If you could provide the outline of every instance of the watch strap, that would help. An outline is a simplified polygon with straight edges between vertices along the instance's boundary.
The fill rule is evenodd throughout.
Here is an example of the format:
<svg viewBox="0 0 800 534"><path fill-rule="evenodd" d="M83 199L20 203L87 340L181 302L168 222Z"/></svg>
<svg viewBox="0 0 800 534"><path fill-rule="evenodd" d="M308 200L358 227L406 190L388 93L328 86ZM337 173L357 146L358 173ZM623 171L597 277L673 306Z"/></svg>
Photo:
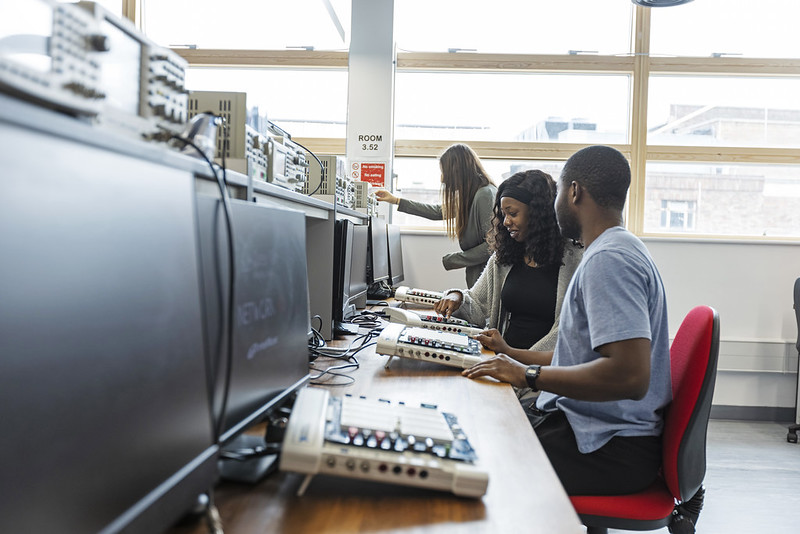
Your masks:
<svg viewBox="0 0 800 534"><path fill-rule="evenodd" d="M537 387L536 383L541 371L541 365L534 364L528 366L525 372L526 381L528 385L534 392L538 392L539 390Z"/></svg>

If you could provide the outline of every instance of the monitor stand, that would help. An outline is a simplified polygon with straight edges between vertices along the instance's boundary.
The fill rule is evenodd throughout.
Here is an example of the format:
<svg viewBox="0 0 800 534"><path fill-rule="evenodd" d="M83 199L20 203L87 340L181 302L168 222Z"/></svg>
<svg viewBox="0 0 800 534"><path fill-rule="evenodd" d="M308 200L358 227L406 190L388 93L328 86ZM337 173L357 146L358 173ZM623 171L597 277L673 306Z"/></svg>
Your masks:
<svg viewBox="0 0 800 534"><path fill-rule="evenodd" d="M334 327L334 335L357 335L358 333L359 326L356 324L339 322L335 322Z"/></svg>
<svg viewBox="0 0 800 534"><path fill-rule="evenodd" d="M256 456L242 460L224 458L219 460L218 465L221 479L228 481L253 484L258 482L276 470L278 454L268 454L263 456ZM267 446L263 436L242 434L223 447L223 451L234 452L262 448Z"/></svg>

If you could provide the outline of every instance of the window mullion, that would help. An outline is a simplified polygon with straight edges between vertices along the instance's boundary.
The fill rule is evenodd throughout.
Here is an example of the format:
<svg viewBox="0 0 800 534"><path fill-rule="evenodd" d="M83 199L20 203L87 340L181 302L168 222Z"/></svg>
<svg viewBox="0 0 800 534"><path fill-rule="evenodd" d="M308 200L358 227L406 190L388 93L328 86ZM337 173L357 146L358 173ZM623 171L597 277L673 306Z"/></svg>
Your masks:
<svg viewBox="0 0 800 534"><path fill-rule="evenodd" d="M649 62L650 9L637 6L634 33L634 42L635 58L633 76L631 100L631 159L632 181L629 195L627 219L627 226L634 234L641 235L644 227L645 186L647 145L647 115Z"/></svg>

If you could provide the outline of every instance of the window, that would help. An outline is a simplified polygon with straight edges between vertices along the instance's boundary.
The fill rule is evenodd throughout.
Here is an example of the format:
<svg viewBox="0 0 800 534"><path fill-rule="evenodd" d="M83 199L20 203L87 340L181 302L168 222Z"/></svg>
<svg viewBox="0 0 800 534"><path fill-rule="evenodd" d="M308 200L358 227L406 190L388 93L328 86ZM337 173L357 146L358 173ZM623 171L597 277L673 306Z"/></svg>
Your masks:
<svg viewBox="0 0 800 534"><path fill-rule="evenodd" d="M664 9L651 9L651 55L722 57L800 58L800 46L796 38L797 30L797 21L800 17L800 4L795 0L704 0Z"/></svg>
<svg viewBox="0 0 800 534"><path fill-rule="evenodd" d="M694 230L694 225L695 213L696 205L695 201L662 200L661 221L661 228L667 231L675 230L679 231Z"/></svg>
<svg viewBox="0 0 800 534"><path fill-rule="evenodd" d="M592 143L628 143L629 101L629 76L499 73L424 73L399 71L396 76L395 119L395 135L397 139L458 139L464 141L522 141Z"/></svg>
<svg viewBox="0 0 800 534"><path fill-rule="evenodd" d="M122 17L123 0L94 0L96 3L101 5L107 10L114 15L118 17Z"/></svg>
<svg viewBox="0 0 800 534"><path fill-rule="evenodd" d="M411 200L432 204L437 204L441 202L440 191L440 171L438 158L421 158L403 157L395 158L394 169L396 175L395 189L399 196ZM496 185L517 172L530 169L539 169L550 174L556 181L559 177L564 162L523 160L519 161L485 158L480 161ZM437 228L444 228L444 223L440 221L432 221L419 217L399 212L395 208L392 215L392 223L411 226Z"/></svg>
<svg viewBox="0 0 800 534"><path fill-rule="evenodd" d="M287 49L347 50L349 46L350 0L301 0L258 2L247 0L226 0L222 3L215 0L141 0L144 30L153 39L163 46L230 49L282 50ZM333 10L328 10L326 4L330 5Z"/></svg>
<svg viewBox="0 0 800 534"><path fill-rule="evenodd" d="M800 78L773 78L654 76L650 78L650 91L648 115L648 144L663 145L766 147L800 147L800 102L797 97L800 92Z"/></svg>
<svg viewBox="0 0 800 534"><path fill-rule="evenodd" d="M770 165L699 163L648 163L646 181L645 232L739 236L800 237L800 165Z"/></svg>
<svg viewBox="0 0 800 534"><path fill-rule="evenodd" d="M612 144L629 157L633 171L626 225L636 234L800 237L797 183L800 173L800 50L794 26L800 14L800 4L794 0L706 0L660 9L636 7L628 0L541 0L531 3L512 0L395 0L397 59L394 119L396 185L404 196L428 202L439 201L440 175L436 156L452 143L465 142L474 147L497 182L517 163L557 170L573 152L591 143ZM221 4L207 0L137 0L147 33L158 42L173 46L193 64L186 78L190 90L247 91L248 101L317 154L341 153L345 147L347 103L347 56L351 4L349 0L298 0L281 4L232 0ZM400 214L394 221L412 225L443 225Z"/></svg>
<svg viewBox="0 0 800 534"><path fill-rule="evenodd" d="M633 9L631 2L623 0L596 0L544 1L494 0L490 2L482 0L402 0L395 2L395 28L398 51L430 52L471 51L483 53L550 54L587 53L615 55L631 53L630 40Z"/></svg>
<svg viewBox="0 0 800 534"><path fill-rule="evenodd" d="M347 89L347 73L342 70L296 70L212 68L192 68L187 72L186 85L189 90L247 92L247 109L258 107L259 112L294 137L346 137Z"/></svg>

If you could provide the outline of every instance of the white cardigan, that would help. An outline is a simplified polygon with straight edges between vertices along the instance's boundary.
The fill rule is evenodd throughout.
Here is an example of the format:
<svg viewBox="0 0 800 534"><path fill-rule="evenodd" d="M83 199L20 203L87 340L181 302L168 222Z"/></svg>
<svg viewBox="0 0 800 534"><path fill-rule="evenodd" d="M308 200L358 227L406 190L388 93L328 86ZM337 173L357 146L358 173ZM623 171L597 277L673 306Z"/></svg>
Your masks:
<svg viewBox="0 0 800 534"><path fill-rule="evenodd" d="M457 291L463 295L463 302L459 309L454 312L452 316L464 319L480 327L497 328L502 334L507 326L508 314L503 308L501 301L501 292L507 276L511 269L512 265L502 265L498 263L496 254L492 254L485 268L474 285L469 290L453 289L445 290L445 294ZM570 281L582 257L583 249L569 242L565 246L562 265L559 270L555 310L555 321L550 331L532 346L529 350L552 351L555 347L563 298Z"/></svg>

